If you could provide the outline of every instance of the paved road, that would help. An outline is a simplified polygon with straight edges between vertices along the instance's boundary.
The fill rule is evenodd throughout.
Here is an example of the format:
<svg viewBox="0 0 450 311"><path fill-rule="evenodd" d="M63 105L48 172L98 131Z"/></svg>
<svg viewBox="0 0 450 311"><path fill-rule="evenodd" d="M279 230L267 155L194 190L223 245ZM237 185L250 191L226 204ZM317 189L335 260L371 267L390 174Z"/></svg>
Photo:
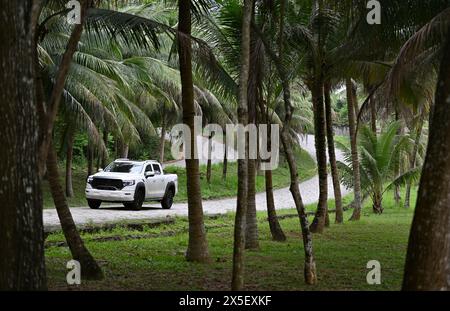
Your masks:
<svg viewBox="0 0 450 311"><path fill-rule="evenodd" d="M120 204L107 206L98 210L92 210L87 207L77 208L71 208L72 215L77 225L112 223L123 221L161 219L168 217L181 216L187 216L187 203L175 203L171 210L162 210L159 204L146 204L141 211L135 211L125 210ZM227 212L234 211L236 206L236 198L230 198L224 199L203 201L203 208L206 215L226 214ZM319 182L317 175L311 179L300 183L300 189L304 203L309 204L317 202L319 194L318 187ZM275 205L277 209L289 209L295 206L294 202L288 188L285 188L274 191L274 195ZM59 227L59 219L54 209L44 209L44 225L47 231ZM300 145L315 158L314 136L309 136L301 140ZM256 197L257 210L266 210L266 200L265 193L258 193ZM329 199L334 198L334 194L331 179L329 176L328 187ZM344 196L350 192L350 191L343 186L341 188ZM341 161L344 159L342 155L337 149L337 159Z"/></svg>

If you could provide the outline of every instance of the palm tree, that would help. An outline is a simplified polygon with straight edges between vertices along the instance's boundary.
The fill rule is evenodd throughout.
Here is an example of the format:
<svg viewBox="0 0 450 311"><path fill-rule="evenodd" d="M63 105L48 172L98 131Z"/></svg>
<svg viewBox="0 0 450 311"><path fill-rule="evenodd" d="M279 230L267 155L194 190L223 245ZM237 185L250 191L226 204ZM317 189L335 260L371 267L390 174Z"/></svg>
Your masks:
<svg viewBox="0 0 450 311"><path fill-rule="evenodd" d="M189 216L189 242L186 257L188 261L205 262L209 261L208 247L205 228L203 220L203 211L200 185L199 162L194 153L196 143L196 139L195 135L191 135L190 139L191 153L186 160L187 187ZM194 92L191 61L192 57L191 38L191 0L179 0L178 41L178 48L181 80L182 86L182 94L183 122L191 128L191 133L194 133L194 118L195 114L194 97Z"/></svg>
<svg viewBox="0 0 450 311"><path fill-rule="evenodd" d="M42 211L42 195L39 175L37 170L38 164L38 135L39 129L38 106L35 89L35 60L36 56L35 31L39 12L31 1L2 1L0 3L0 12L2 16L2 26L0 30L0 38L4 44L0 48L0 98L2 105L0 116L0 122L6 126L7 130L3 132L0 138L2 145L8 147L0 149L0 178L9 182L2 182L0 186L2 205L0 212L0 290L46 290L46 281ZM17 27L23 24L25 15L28 27Z"/></svg>
<svg viewBox="0 0 450 311"><path fill-rule="evenodd" d="M426 114L424 112L420 112L416 122L415 127L414 147L410 156L410 169L414 169L416 166L418 161L419 153L419 148L421 147L421 143L423 135L423 129L425 121ZM406 208L410 208L410 199L411 193L412 183L413 182L409 181L406 187L404 207Z"/></svg>
<svg viewBox="0 0 450 311"><path fill-rule="evenodd" d="M232 290L242 290L244 286L244 260L245 234L247 206L248 186L248 162L247 139L245 134L245 155L243 159L241 154L238 163L238 183L237 204L235 220L234 242L233 255L233 269L231 286ZM241 60L239 81L238 121L241 125L246 126L248 122L248 97L247 99L250 60L250 47L251 23L253 12L253 0L245 0L242 17L242 27Z"/></svg>
<svg viewBox="0 0 450 311"><path fill-rule="evenodd" d="M305 265L304 270L305 282L311 285L317 282L316 268L312 245L312 236L299 188L297 166L292 147L291 132L291 128L293 113L293 106L291 102L291 96L288 72L286 70L285 60L284 55L287 53L282 53L282 49L279 49L279 55L275 53L265 36L257 26L253 24L252 27L263 42L266 51L269 57L274 64L282 86L284 109L284 121L281 133L281 138L283 147L289 167L291 184L290 188L296 207L300 222L302 232L305 255ZM280 23L280 34L284 34L284 30L282 26L285 23ZM284 20L285 16L280 16L280 20ZM284 40L279 41L284 43Z"/></svg>
<svg viewBox="0 0 450 311"><path fill-rule="evenodd" d="M42 128L41 132L40 161L40 172L42 177L44 172L44 168L47 158L49 148L52 138L53 128L58 112L60 101L63 95L65 82L71 65L73 56L78 46L81 37L88 8L91 7L91 0L83 0L81 3L81 7L80 16L81 22L73 27L72 31L59 64L53 85L51 93L48 99L47 107L40 110L46 115L41 117L46 120L40 124ZM39 29L46 26L44 24L40 24ZM44 106L44 101L39 104Z"/></svg>
<svg viewBox="0 0 450 311"><path fill-rule="evenodd" d="M331 103L331 87L328 81L324 83L324 97L326 117L326 127L328 147L328 151L329 161L331 168L332 178L335 197L335 207L336 211L335 222L339 224L343 223L343 215L342 196L341 192L340 183L339 172L337 168L335 149L334 136L333 119Z"/></svg>
<svg viewBox="0 0 450 311"><path fill-rule="evenodd" d="M359 140L361 183L362 191L371 197L373 205L373 211L378 214L383 213L383 207L382 203L384 194L389 190L393 190L396 186L406 184L407 180L417 179L420 174L420 168L414 168L398 176L396 174L396 168L401 157L402 153L406 153L413 144L409 136L400 136L396 134L400 126L400 122L393 122L387 129L378 136L367 126L362 127L359 136ZM347 186L352 186L353 181L352 177L353 173L353 166L338 161L339 168L343 171L343 181ZM337 145L341 148L349 162L352 157L352 149L341 143Z"/></svg>
<svg viewBox="0 0 450 311"><path fill-rule="evenodd" d="M450 54L450 41L448 37L450 26L447 26L447 42L444 47L437 88L434 108L432 114L428 148L418 194L418 199L409 241L403 285L403 290L449 290L448 279L450 275L447 262L448 254L450 214L448 207L449 202L448 193L450 186L448 174L450 168L447 156L449 151L448 134L448 125L449 111L448 98L450 98L450 59L445 56Z"/></svg>
<svg viewBox="0 0 450 311"><path fill-rule="evenodd" d="M360 167L357 144L357 137L356 116L354 112L354 106L357 105L356 87L350 78L346 78L346 85L348 112L349 129L351 148L351 160L353 176L353 182L354 196L353 207L354 209L350 220L354 221L358 221L361 216L362 203L361 184L361 178Z"/></svg>
<svg viewBox="0 0 450 311"><path fill-rule="evenodd" d="M335 9L335 5L326 1L304 1L311 12L309 19L298 13L294 5L289 20L290 25L289 34L289 41L294 49L305 55L297 60L296 73L304 82L311 94L314 111L314 129L319 178L319 199L316 214L311 226L311 232L321 233L328 222L328 208L327 203L328 199L327 146L328 140L329 158L332 170L333 183L337 208L339 212L337 214L339 220L342 203L338 172L337 173L332 128L332 116L327 117L327 98L331 88L331 81L340 75L343 65L340 59L341 47L338 42L344 41L345 31L341 17ZM340 62L336 61L337 57ZM331 114L331 109L328 110Z"/></svg>

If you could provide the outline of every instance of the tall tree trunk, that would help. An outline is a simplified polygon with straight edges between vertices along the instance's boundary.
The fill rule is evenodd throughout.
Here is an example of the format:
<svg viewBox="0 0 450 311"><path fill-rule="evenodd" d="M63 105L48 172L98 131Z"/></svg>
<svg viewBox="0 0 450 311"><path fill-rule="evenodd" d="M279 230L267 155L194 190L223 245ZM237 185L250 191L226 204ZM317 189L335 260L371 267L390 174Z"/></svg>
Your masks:
<svg viewBox="0 0 450 311"><path fill-rule="evenodd" d="M32 1L16 1L0 0L0 14L2 18L2 26L0 30L0 39L2 43L0 49L0 122L3 126L0 142L3 147L0 151L0 196L1 200L0 219L0 290L46 290L46 283L42 210L42 199L41 186L38 170L38 138L39 127L38 110L35 89L35 67L36 47L34 39L39 12L39 7Z"/></svg>
<svg viewBox="0 0 450 311"><path fill-rule="evenodd" d="M66 181L65 185L66 187L65 191L67 197L73 197L74 195L72 179L72 172L73 152L74 136L73 129L69 128L68 133L67 143L66 158L66 168L65 177Z"/></svg>
<svg viewBox="0 0 450 311"><path fill-rule="evenodd" d="M159 146L160 150L159 151L159 155L160 163L163 163L164 161L165 144L166 138L165 139L166 133L166 125L165 116L163 116L163 118L161 126L160 145Z"/></svg>
<svg viewBox="0 0 450 311"><path fill-rule="evenodd" d="M382 193L382 189L376 189L374 193L372 198L373 204L373 212L376 214L382 214L384 209L383 210L382 203L383 196Z"/></svg>
<svg viewBox="0 0 450 311"><path fill-rule="evenodd" d="M100 152L97 152L96 155L96 171L97 173L100 169L101 164L101 160L102 156L101 157Z"/></svg>
<svg viewBox="0 0 450 311"><path fill-rule="evenodd" d="M88 176L90 176L94 174L93 162L94 158L94 152L93 147L89 142L87 149L87 156Z"/></svg>
<svg viewBox="0 0 450 311"><path fill-rule="evenodd" d="M195 154L196 139L194 129L194 119L195 115L192 67L191 58L192 60L191 31L191 0L179 0L178 47L180 72L182 87L183 123L190 127L191 133L190 138L191 154L186 160L187 189L188 203L189 235L188 247L186 257L187 261L202 262L209 262L209 257L208 246L203 217L203 212L200 182L199 161Z"/></svg>
<svg viewBox="0 0 450 311"><path fill-rule="evenodd" d="M246 216L245 249L259 249L256 209L256 197L255 199L256 191L256 159L248 159L247 192L247 211ZM250 44L250 61L249 78L247 90L247 101L248 123L256 125L256 109L258 94L260 88L259 85L262 81L259 81L257 57L255 57L255 44ZM251 31L250 41L254 43L254 31ZM254 22L254 16L253 14L251 23Z"/></svg>
<svg viewBox="0 0 450 311"><path fill-rule="evenodd" d="M372 131L376 136L377 132L377 127L376 122L377 114L375 104L375 100L374 102L373 98L371 98L369 99L370 103L371 119L371 127Z"/></svg>
<svg viewBox="0 0 450 311"><path fill-rule="evenodd" d="M328 81L324 85L325 104L326 114L327 134L328 150L329 160L331 168L335 199L336 214L335 223L339 224L343 223L343 214L342 197L340 183L339 173L336 162L335 146L334 141L334 133L332 116L332 112L330 92L330 85Z"/></svg>
<svg viewBox="0 0 450 311"><path fill-rule="evenodd" d="M450 38L448 38L443 50L443 55L437 87L435 102L431 116L429 142L418 194L418 198L409 240L403 285L403 290L450 290L450 267L449 263L450 253L450 163L449 159L450 149L450 107L449 103L450 93L450 57ZM450 27L447 32L450 33Z"/></svg>
<svg viewBox="0 0 450 311"><path fill-rule="evenodd" d="M348 108L348 113L349 127L351 147L352 159L353 180L354 188L354 202L353 204L354 208L352 216L350 220L356 221L360 219L361 215L361 207L362 203L361 196L360 169L358 152L357 145L356 117L354 107L357 99L356 94L356 88L350 78L347 78L346 81L347 96Z"/></svg>
<svg viewBox="0 0 450 311"><path fill-rule="evenodd" d="M223 166L222 177L223 181L225 181L227 177L227 173L228 159L228 146L226 142L227 140L226 132L225 131L224 144L224 151Z"/></svg>
<svg viewBox="0 0 450 311"><path fill-rule="evenodd" d="M281 135L282 142L290 170L290 180L291 178L290 190L292 194L299 217L304 247L305 257L304 275L306 284L312 285L317 283L317 278L315 261L313 253L312 236L309 226L307 217L299 188L297 166L294 155L292 151L287 132L289 130L283 128Z"/></svg>
<svg viewBox="0 0 450 311"><path fill-rule="evenodd" d="M129 144L127 143L123 143L122 148L121 154L121 158L128 158L129 150Z"/></svg>
<svg viewBox="0 0 450 311"><path fill-rule="evenodd" d="M283 95L286 113L285 116L285 121L281 133L281 138L284 150L289 167L291 184L290 185L290 190L292 194L299 217L304 247L305 257L304 275L306 284L313 285L317 283L317 277L315 261L313 253L312 236L309 226L307 217L299 188L297 164L296 161L289 138L289 130L292 117L292 106L290 100L290 88L288 79L282 68L282 64L278 63L277 67L280 74L283 86Z"/></svg>
<svg viewBox="0 0 450 311"><path fill-rule="evenodd" d="M327 216L328 184L327 162L326 131L326 125L324 101L323 83L321 78L317 78L311 90L313 99L314 113L315 143L319 177L319 199L315 217L310 227L311 232L316 233L322 233L325 226Z"/></svg>
<svg viewBox="0 0 450 311"><path fill-rule="evenodd" d="M424 122L425 114L423 111L419 118L418 123L416 126L415 141L410 161L410 168L411 170L415 168L416 166L417 156L422 134ZM410 208L410 200L411 194L412 182L410 179L407 183L405 196L405 200L404 207L406 208Z"/></svg>
<svg viewBox="0 0 450 311"><path fill-rule="evenodd" d="M394 200L397 206L398 205L399 205L401 200L400 187L399 185L395 185L394 190ZM396 178L401 175L400 169L401 169L399 164L395 169L395 178ZM400 119L398 110L396 107L395 116L395 120L398 122ZM398 129L397 134L397 135L401 135L403 131L403 126L402 126ZM400 158L400 155L397 156Z"/></svg>
<svg viewBox="0 0 450 311"><path fill-rule="evenodd" d="M245 237L248 188L248 164L247 135L245 135L245 158L238 157L238 180L237 203L235 221L233 259L233 266L231 290L243 290L244 284L244 263ZM243 18L242 23L240 66L239 87L238 110L238 120L241 125L246 126L248 122L247 100L250 60L250 32L253 9L253 0L244 0Z"/></svg>
<svg viewBox="0 0 450 311"><path fill-rule="evenodd" d="M58 169L56 152L51 142L50 142L47 162L48 180L51 192L62 229L73 258L74 259L80 262L82 276L88 279L103 279L103 274L99 266L85 246L83 241L80 236L75 224L69 208L67 200L60 182Z"/></svg>
<svg viewBox="0 0 450 311"><path fill-rule="evenodd" d="M105 127L103 131L103 141L107 151L108 149L108 130L106 126ZM102 160L101 165L102 169L106 168L106 167L108 164L108 154L105 152L102 157Z"/></svg>
<svg viewBox="0 0 450 311"><path fill-rule="evenodd" d="M212 139L213 135L209 135L208 138L208 155L207 166L207 170L206 175L208 185L209 184L211 183L211 179L212 161Z"/></svg>
<svg viewBox="0 0 450 311"><path fill-rule="evenodd" d="M280 225L276 212L273 191L272 170L265 170L265 182L266 198L268 218L269 226L273 241L285 241L286 237ZM267 136L267 144L268 152L271 152L271 126L268 121L268 117L267 114L264 114L264 107L261 107L262 114L264 119L263 121L267 123L268 127Z"/></svg>
<svg viewBox="0 0 450 311"><path fill-rule="evenodd" d="M246 226L245 249L259 249L258 232L256 206L256 201L255 197L256 193L256 159L248 159L248 184L247 207L246 222Z"/></svg>

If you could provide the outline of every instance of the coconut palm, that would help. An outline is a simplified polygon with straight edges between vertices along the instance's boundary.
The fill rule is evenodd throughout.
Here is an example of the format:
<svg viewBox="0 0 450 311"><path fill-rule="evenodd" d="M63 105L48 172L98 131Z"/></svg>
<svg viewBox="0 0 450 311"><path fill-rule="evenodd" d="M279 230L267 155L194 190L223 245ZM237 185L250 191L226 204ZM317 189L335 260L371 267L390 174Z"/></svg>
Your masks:
<svg viewBox="0 0 450 311"><path fill-rule="evenodd" d="M396 169L399 165L399 161L401 153L407 153L414 143L408 135L400 136L396 133L400 127L400 122L393 122L378 136L367 126L362 127L359 134L359 143L361 183L362 191L370 196L372 200L374 212L380 214L384 211L382 203L384 194L388 191L393 189L398 185L404 185L410 180L417 180L420 175L420 168L418 167L409 170L399 176L396 176ZM342 182L349 187L352 186L353 181L352 177L353 173L353 169L351 165L341 162L337 163L343 174ZM343 151L346 156L347 162L351 163L352 150L346 145L338 142L338 147Z"/></svg>
<svg viewBox="0 0 450 311"><path fill-rule="evenodd" d="M265 49L268 56L275 66L278 77L280 80L283 97L284 109L284 120L281 132L281 139L284 152L286 156L290 171L291 184L290 188L296 207L300 222L302 233L305 252L305 265L304 270L305 282L310 285L316 283L317 279L315 263L312 246L312 237L305 211L299 187L297 167L290 139L290 128L293 117L293 112L294 108L291 101L290 81L289 80L290 76L286 65L289 59L283 51L283 44L278 44L278 54L274 49L264 33L253 23L252 28L256 33L263 43ZM284 37L284 23L285 17L281 9L280 19L279 32L280 36ZM286 42L283 39L279 39L279 42Z"/></svg>

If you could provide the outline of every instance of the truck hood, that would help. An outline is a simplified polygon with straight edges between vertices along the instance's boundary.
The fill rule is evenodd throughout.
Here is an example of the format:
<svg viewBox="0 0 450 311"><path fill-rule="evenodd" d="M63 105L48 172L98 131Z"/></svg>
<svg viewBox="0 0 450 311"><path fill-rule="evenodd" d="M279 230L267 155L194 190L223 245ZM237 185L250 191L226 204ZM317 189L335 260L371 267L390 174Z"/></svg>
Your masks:
<svg viewBox="0 0 450 311"><path fill-rule="evenodd" d="M131 180L142 179L142 176L139 174L119 173L115 172L100 172L91 176L91 177L106 178L112 179Z"/></svg>

